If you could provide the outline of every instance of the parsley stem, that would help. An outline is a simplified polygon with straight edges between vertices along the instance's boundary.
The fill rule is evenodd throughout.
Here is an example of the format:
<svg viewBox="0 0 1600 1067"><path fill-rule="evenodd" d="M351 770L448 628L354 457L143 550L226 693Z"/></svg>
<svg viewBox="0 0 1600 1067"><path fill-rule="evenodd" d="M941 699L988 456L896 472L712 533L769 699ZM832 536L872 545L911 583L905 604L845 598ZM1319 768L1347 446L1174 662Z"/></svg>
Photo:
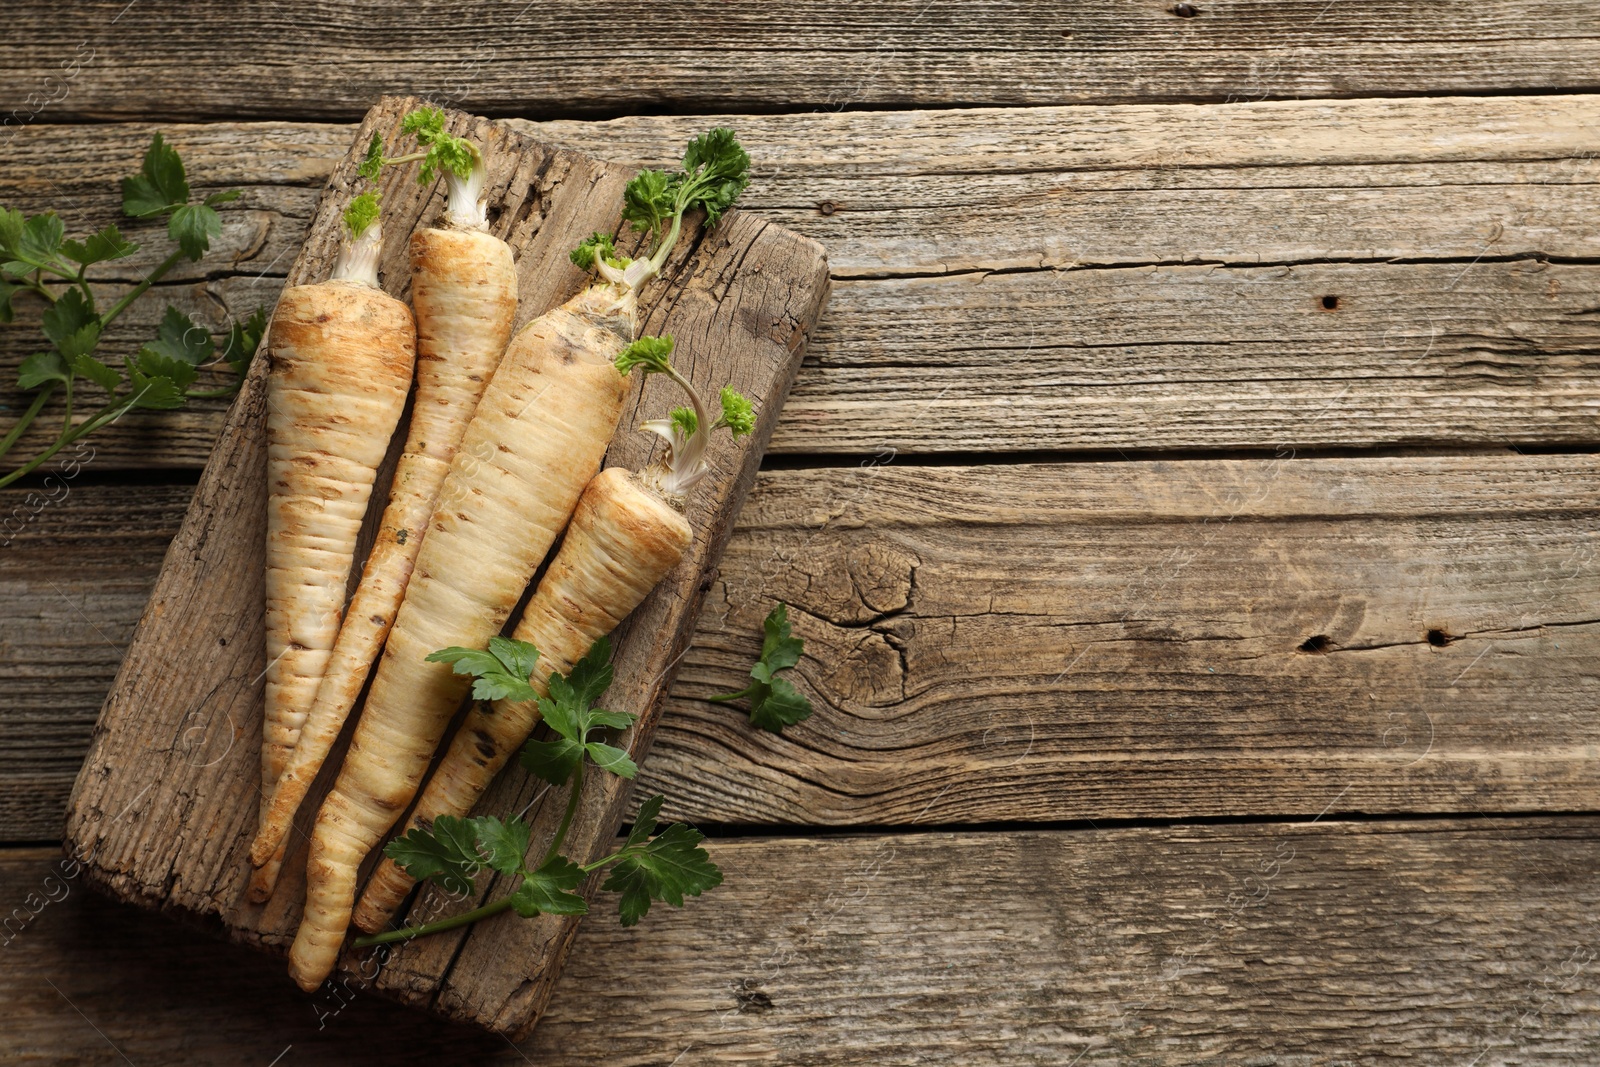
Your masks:
<svg viewBox="0 0 1600 1067"><path fill-rule="evenodd" d="M747 698L753 695L755 687L752 686L738 692L709 696L704 699L714 702L725 702Z"/></svg>
<svg viewBox="0 0 1600 1067"><path fill-rule="evenodd" d="M580 760L572 778L569 798L562 821L548 849L543 862L547 864L557 856L574 819L583 781L583 764Z"/></svg>
<svg viewBox="0 0 1600 1067"><path fill-rule="evenodd" d="M351 943L356 949L407 940L468 925L493 916L511 908L512 896L507 896L498 900L467 912L424 924L375 934L358 936Z"/></svg>
<svg viewBox="0 0 1600 1067"><path fill-rule="evenodd" d="M186 255L181 249L174 252L100 317L100 324L103 329L119 316L126 308L166 274Z"/></svg>
<svg viewBox="0 0 1600 1067"><path fill-rule="evenodd" d="M28 408L18 421L0 442L0 456L5 455L22 435L38 414L53 393L58 383L50 382L38 393Z"/></svg>
<svg viewBox="0 0 1600 1067"><path fill-rule="evenodd" d="M20 467L0 477L0 489L37 469L67 445L108 423L115 421L126 409L128 397L118 397L76 427L63 432L50 447Z"/></svg>

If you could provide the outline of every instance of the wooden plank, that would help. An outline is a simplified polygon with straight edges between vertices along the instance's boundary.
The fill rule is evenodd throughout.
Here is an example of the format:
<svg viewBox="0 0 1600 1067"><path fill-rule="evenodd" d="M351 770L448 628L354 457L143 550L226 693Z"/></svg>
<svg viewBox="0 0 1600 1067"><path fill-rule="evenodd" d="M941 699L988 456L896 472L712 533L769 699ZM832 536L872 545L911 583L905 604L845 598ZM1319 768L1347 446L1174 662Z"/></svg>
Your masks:
<svg viewBox="0 0 1600 1067"><path fill-rule="evenodd" d="M1407 443L1589 444L1600 438L1595 321L1600 233L1591 223L1600 106L1592 96L1492 99L1269 103L1210 108L1139 106L972 112L652 118L523 126L560 143L639 164L661 164L712 120L734 123L760 168L746 210L827 242L838 284L773 444L775 452L865 455L889 446L901 452L1356 446ZM165 287L171 300L215 327L272 299L348 127L263 123L169 128L207 189L245 185L245 199L230 208L213 275ZM20 133L0 184L0 200L30 209L81 203L70 222L87 227L116 218L115 183L142 151L148 125L33 128ZM222 420L220 403L171 414L131 416L96 438L99 468L200 465ZM0 335L0 384L32 349L32 311ZM138 305L106 340L127 351L152 330L161 302Z"/></svg>
<svg viewBox="0 0 1600 1067"><path fill-rule="evenodd" d="M1305 788L1345 793L1339 809L1377 812L1564 809L1600 806L1594 664L1600 649L1600 458L1487 454L1477 456L914 467L899 465L763 473L742 516L682 667L642 787L668 795L677 814L705 823L872 825L1299 812ZM0 553L0 593L16 626L6 685L12 753L0 766L0 811L28 803L36 776L71 771L118 656L69 605L97 597L96 626L131 625L164 537L175 529L188 489L84 487ZM799 670L818 707L815 720L775 738L752 731L737 711L700 698L741 687L770 598L790 602L810 655ZM0 826L12 840L53 837L60 808ZM1299 647L1320 635L1328 641L1319 654Z"/></svg>
<svg viewBox="0 0 1600 1067"><path fill-rule="evenodd" d="M68 807L67 840L88 855L85 877L122 900L220 922L239 940L282 949L293 935L303 898L303 849L291 850L272 902L258 907L243 900L259 806L255 751L261 714L261 553L264 540L265 361L256 362L229 416L104 707ZM752 399L758 415L780 409L828 290L826 259L816 243L735 210L711 232L698 231L669 259L666 288L646 292L640 330L694 339L677 364L702 391L730 382ZM451 111L447 128L485 147L490 224L517 254L522 322L578 292L589 280L564 255L584 234L617 227L628 170L535 142L503 126ZM756 432L740 443L724 441L685 512L696 534L682 563L616 632L610 706L639 716L622 743L642 762L668 687L740 504L753 480L774 419L760 418ZM508 1032L530 1028L542 1010L577 922L571 918L528 924L486 949L475 930L458 956L441 962L425 981L414 968L411 995L441 987L482 989L438 1002L442 1015ZM339 209L372 130L394 131L415 99L387 98L371 112L328 186L336 194L323 204L287 280L290 285L324 276L341 242ZM567 848L577 863L597 858L619 827L631 782L606 774L587 781ZM635 382L607 462L642 468L653 447L635 427L663 407L672 384ZM401 172L385 177L385 210L395 234L435 222L443 197ZM391 240L382 274L390 292L403 296L408 280L405 242ZM561 816L559 810L535 821L535 839L548 840ZM332 774L309 793L303 816L311 818ZM122 811L149 816L119 824Z"/></svg>
<svg viewBox="0 0 1600 1067"><path fill-rule="evenodd" d="M1137 1064L1371 1062L1401 1047L1420 1063L1591 1064L1600 1034L1594 914L1600 903L1600 849L1595 817L1124 828L1120 829L716 840L710 845L728 881L682 911L656 909L632 932L596 916L586 924L544 1023L519 1049L400 1011L354 986L344 1001L299 996L265 960L156 918L114 909L60 876L58 854L42 850L0 853L0 901L26 915L12 924L0 986L10 1010L0 1055L23 1064L146 1064L270 1063L333 1064L440 1061L509 1064L694 1065L765 1061L787 1064Z"/></svg>
<svg viewBox="0 0 1600 1067"><path fill-rule="evenodd" d="M410 93L492 114L732 109L839 110L856 107L1004 105L1500 92L1595 87L1600 38L1589 8L1572 0L1508 0L1452 10L1448 19L1427 2L1345 5L1226 0L1200 5L1198 17L1178 18L1170 5L1113 0L1069 4L998 0L934 6L923 0L886 0L867 9L846 0L805 0L781 6L692 0L648 12L625 0L508 5L472 0L384 8L380 18L352 0L301 7L205 0L171 11L157 5L98 0L64 21L46 0L21 0L10 7L15 45L1 106L17 123L36 118L301 116L355 118L382 92Z"/></svg>

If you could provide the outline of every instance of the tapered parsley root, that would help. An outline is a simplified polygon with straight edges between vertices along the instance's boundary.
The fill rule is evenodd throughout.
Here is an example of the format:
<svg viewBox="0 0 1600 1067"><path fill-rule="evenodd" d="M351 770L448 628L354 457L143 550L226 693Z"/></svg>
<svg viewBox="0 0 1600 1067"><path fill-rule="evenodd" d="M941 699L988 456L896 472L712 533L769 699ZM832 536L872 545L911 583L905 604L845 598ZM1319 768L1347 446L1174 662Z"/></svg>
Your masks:
<svg viewBox="0 0 1600 1067"><path fill-rule="evenodd" d="M277 869L271 858L281 853L291 822L353 707L393 623L449 467L488 382L506 349L517 305L517 280L510 247L484 230L483 161L475 145L443 133L443 114L425 107L406 117L404 131L415 134L427 151L384 161L376 133L363 173L375 178L379 164L422 159L421 179L432 183L435 170L445 174L448 206L443 227L420 230L411 237L412 296L417 322L416 396L409 431L380 528L292 756L265 812L250 858L261 869L252 881L252 897L262 901L270 894Z"/></svg>
<svg viewBox="0 0 1600 1067"><path fill-rule="evenodd" d="M466 693L469 680L426 658L433 650L454 645L482 647L501 627L574 509L583 488L596 471L619 418L627 382L611 361L633 337L633 295L603 284L593 287L525 327L511 342L452 464L339 777L319 812L307 864L308 900L290 958L290 973L304 988L313 989L331 972L350 919L358 867L411 801L449 720Z"/></svg>
<svg viewBox="0 0 1600 1067"><path fill-rule="evenodd" d="M404 406L415 356L415 332L410 308L376 288L376 257L382 241L370 193L362 196L346 211L347 239L330 281L289 288L281 297L268 331L268 497L266 564L266 711L262 755L263 796L273 788L293 749L333 648L357 536L376 475Z"/></svg>
<svg viewBox="0 0 1600 1067"><path fill-rule="evenodd" d="M613 467L600 472L585 488L561 546L512 635L538 650L540 660L527 680L536 698L548 696L547 678L568 673L589 648L615 628L681 560L693 536L683 512L686 492L707 473L706 443L712 431L725 426L737 437L754 427L750 403L730 387L722 391L724 414L713 422L696 392L669 363L672 339L643 337L619 355L618 368L668 374L688 391L693 407L678 409L670 419L645 425L668 438L668 449L661 460L640 474ZM440 816L465 816L539 720L538 700L503 700L475 702L418 803L405 829L431 825ZM384 928L414 883L412 876L387 857L372 876L354 913L354 925L370 934Z"/></svg>

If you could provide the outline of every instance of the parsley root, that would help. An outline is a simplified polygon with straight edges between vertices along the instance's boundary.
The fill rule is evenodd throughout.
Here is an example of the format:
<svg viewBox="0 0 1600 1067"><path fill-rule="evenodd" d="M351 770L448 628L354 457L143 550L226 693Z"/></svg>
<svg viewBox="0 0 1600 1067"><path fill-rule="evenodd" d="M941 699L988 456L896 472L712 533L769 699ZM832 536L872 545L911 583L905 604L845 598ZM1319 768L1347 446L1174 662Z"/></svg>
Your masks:
<svg viewBox="0 0 1600 1067"><path fill-rule="evenodd" d="M475 702L425 789L405 828L427 827L441 816L465 816L540 719L538 697L548 696L544 678L568 672L589 647L611 632L681 560L693 535L683 511L685 491L706 474L705 445L711 431L727 425L736 435L749 432L754 424L748 401L730 388L723 391L724 416L713 422L706 415L699 396L668 362L671 338L641 338L619 356L619 371L641 366L650 372L669 374L689 392L694 409L679 409L671 420L645 424L658 433L665 427L669 448L661 461L640 474L613 467L600 472L585 489L560 547L512 635L539 651L538 670L527 676L535 699ZM415 882L393 859L385 859L370 879L354 914L354 925L368 933L383 929Z"/></svg>
<svg viewBox="0 0 1600 1067"><path fill-rule="evenodd" d="M268 478L266 565L266 711L262 755L263 791L270 791L292 751L333 647L358 533L376 475L404 406L414 363L415 333L410 308L375 287L381 234L367 193L346 212L347 241L329 281L290 288L283 293L268 330L269 371L267 388Z"/></svg>
<svg viewBox="0 0 1600 1067"><path fill-rule="evenodd" d="M607 283L593 286L527 326L513 339L470 424L448 475L338 779L318 814L307 865L307 903L290 956L290 973L305 989L315 989L331 971L349 923L358 867L408 805L452 715L467 692L468 680L426 657L440 647L457 644L481 647L499 631L572 512L582 490L598 467L620 416L627 381L611 362L633 336L633 291Z"/></svg>
<svg viewBox="0 0 1600 1067"><path fill-rule="evenodd" d="M431 183L435 169L444 173L449 193L445 227L420 230L411 237L412 298L417 320L416 396L410 426L375 543L371 551L297 742L263 816L250 858L259 869L252 883L252 899L264 900L270 895L289 826L353 707L393 623L449 467L484 390L507 345L517 305L517 280L510 247L485 231L481 197L483 160L473 144L444 134L442 112L425 107L407 116L404 128L424 144L422 177ZM375 178L381 158L381 141L376 134L363 173Z"/></svg>

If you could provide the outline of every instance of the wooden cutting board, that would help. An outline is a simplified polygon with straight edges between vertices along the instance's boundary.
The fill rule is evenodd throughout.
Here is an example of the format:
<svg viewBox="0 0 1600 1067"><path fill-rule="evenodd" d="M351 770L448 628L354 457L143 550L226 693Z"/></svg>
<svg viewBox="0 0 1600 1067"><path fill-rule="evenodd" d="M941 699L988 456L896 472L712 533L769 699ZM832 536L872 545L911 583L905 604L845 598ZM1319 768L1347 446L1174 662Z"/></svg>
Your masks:
<svg viewBox="0 0 1600 1067"><path fill-rule="evenodd" d="M69 803L66 847L83 861L88 881L120 900L220 925L229 937L281 955L288 949L301 910L306 833L345 748L342 740L303 807L277 893L264 907L247 904L248 849L257 826L264 663L265 359L256 360L234 404L104 707ZM643 759L714 571L830 289L825 256L816 242L733 210L714 229L689 231L641 302L642 333L675 335L679 364L702 390L730 382L753 399L759 416L757 431L740 443L718 434L713 475L696 488L688 508L696 539L684 561L616 632L615 680L605 706L641 716L620 743ZM317 995L319 1009L333 1014L362 988L513 1036L529 1031L543 1010L577 924L557 915L524 921L509 912L488 922L401 945L380 968L369 954L346 953L342 969ZM491 230L512 245L520 279L518 326L580 291L588 277L570 264L566 252L592 231L618 232L622 190L633 171L546 145L492 121L450 111L447 128L482 145L490 170L488 215ZM288 284L325 279L339 244L339 215L357 186L356 166L374 129L392 146L413 98L386 98L366 116L351 151L332 175ZM412 164L384 174L385 289L402 298L408 295L407 235L443 213L442 186L422 187ZM608 853L625 814L631 784L612 775L590 775L565 852L581 864ZM485 796L479 811L504 815L528 809L535 851L544 848L561 816L562 793L545 793L514 763ZM637 426L679 404L670 381L636 381L605 463L642 467L655 445ZM454 903L422 895L412 909L440 916L509 891L498 876L481 880L476 900ZM387 492L384 472L368 517L368 540ZM716 893L689 902L715 923ZM617 921L609 900L592 921Z"/></svg>

